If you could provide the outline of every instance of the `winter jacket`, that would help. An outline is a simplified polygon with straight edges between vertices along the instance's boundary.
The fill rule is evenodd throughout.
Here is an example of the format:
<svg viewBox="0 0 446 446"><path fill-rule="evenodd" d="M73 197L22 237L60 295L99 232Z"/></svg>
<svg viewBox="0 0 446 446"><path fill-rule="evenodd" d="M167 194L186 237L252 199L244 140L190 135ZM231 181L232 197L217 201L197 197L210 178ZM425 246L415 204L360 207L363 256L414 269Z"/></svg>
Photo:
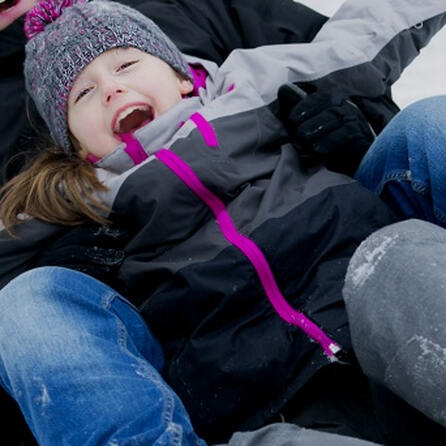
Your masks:
<svg viewBox="0 0 446 446"><path fill-rule="evenodd" d="M209 441L225 440L233 430L258 428L280 411L318 371L330 366L340 353L352 350L341 292L346 266L356 247L366 236L395 219L381 201L351 179L319 167L303 169L281 121L277 117L276 89L287 81L317 81L360 96L371 90L377 96L384 94L410 60L446 20L446 7L442 0L426 0L421 6L417 0L380 0L371 5L366 0L350 0L324 26L311 44L282 45L234 51L220 67L211 62L189 56L189 62L203 66L208 74L205 86L197 90L198 95L184 100L134 134L135 138L98 162L98 175L110 188L101 198L111 206L116 225L126 228L124 254L115 270L117 287L137 306L164 347L167 361L165 377L185 403L197 432ZM31 221L21 227L20 242L1 237L0 273L3 284L36 255L44 242L56 240L64 229Z"/></svg>
<svg viewBox="0 0 446 446"><path fill-rule="evenodd" d="M394 220L381 202L350 179L321 168L304 170L276 113L277 87L286 82L318 80L319 84L336 84L337 88L363 96L365 90L383 94L422 45L446 20L444 1L434 0L421 5L415 0L405 1L403 12L394 0L368 1L354 0L346 2L336 15L324 25L311 44L284 45L234 51L220 67L192 57L189 62L202 64L210 74L198 97L189 98L134 134L136 139L149 158L136 166L122 147L99 162L101 177L111 189L103 198L112 208L116 221L127 222L131 234L119 275L129 297L139 306L150 327L163 344L167 358L166 379L183 400L198 433L210 441L225 440L232 430L251 429L261 426L291 400L320 368L330 365L337 348L350 352L348 325L341 292L346 266L357 245L370 233Z"/></svg>

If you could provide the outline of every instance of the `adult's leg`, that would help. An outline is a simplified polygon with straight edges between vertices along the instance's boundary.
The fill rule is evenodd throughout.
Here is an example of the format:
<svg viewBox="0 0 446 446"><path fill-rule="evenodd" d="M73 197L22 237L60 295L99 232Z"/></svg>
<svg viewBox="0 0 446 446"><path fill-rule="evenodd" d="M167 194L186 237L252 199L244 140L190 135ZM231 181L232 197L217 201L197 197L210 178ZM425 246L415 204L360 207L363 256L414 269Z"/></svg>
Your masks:
<svg viewBox="0 0 446 446"><path fill-rule="evenodd" d="M162 365L162 355L160 347L133 306L113 290L100 282L84 274L63 268L44 267L30 271L16 278L0 292L0 382L4 388L18 403L40 446L58 445L109 446L137 445L206 446L193 432L188 416L178 398L163 381L158 372ZM253 432L235 433L228 446L373 446L372 443L337 435L302 429L295 425L280 423Z"/></svg>
<svg viewBox="0 0 446 446"><path fill-rule="evenodd" d="M356 178L366 187L380 195L402 218L420 218L446 227L446 96L438 96L419 101L411 105L396 115L378 137L365 156L356 174Z"/></svg>
<svg viewBox="0 0 446 446"><path fill-rule="evenodd" d="M161 349L135 308L112 289L84 274L63 268L38 268L16 278L0 292L0 382L5 389L18 403L28 424L40 445L95 445L206 445L193 432L187 413L176 395L164 382L158 372L163 362Z"/></svg>
<svg viewBox="0 0 446 446"><path fill-rule="evenodd" d="M314 430L301 428L299 426L287 423L275 423L258 430L251 432L239 432L234 434L231 438L227 446L378 446L377 444L355 438Z"/></svg>
<svg viewBox="0 0 446 446"><path fill-rule="evenodd" d="M446 427L446 276L444 272L446 261L446 231L438 226L418 220L409 220L383 228L373 234L362 243L352 258L347 273L344 290L344 296L348 313L354 350L364 371L373 381L385 386L411 405L439 424ZM444 441L446 439L446 431L442 429Z"/></svg>

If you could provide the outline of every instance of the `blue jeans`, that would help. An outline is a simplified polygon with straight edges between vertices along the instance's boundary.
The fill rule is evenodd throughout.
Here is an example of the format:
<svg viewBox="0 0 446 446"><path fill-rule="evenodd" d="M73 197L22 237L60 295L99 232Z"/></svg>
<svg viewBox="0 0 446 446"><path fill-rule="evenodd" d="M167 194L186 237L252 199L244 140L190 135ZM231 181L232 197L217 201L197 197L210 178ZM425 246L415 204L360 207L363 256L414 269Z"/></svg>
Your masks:
<svg viewBox="0 0 446 446"><path fill-rule="evenodd" d="M57 445L94 446L139 446L207 446L193 432L189 418L180 400L159 375L163 362L161 348L134 307L111 288L84 274L64 268L44 267L22 274L0 291L0 384L17 401L32 432L41 446ZM316 446L321 444L333 446L374 446L369 442L328 433L302 429L292 424L278 423L255 431L235 434L226 446Z"/></svg>
<svg viewBox="0 0 446 446"><path fill-rule="evenodd" d="M446 96L439 96L418 101L397 114L378 137L365 156L356 174L357 180L367 188L380 195L385 202L402 218L419 218L446 227Z"/></svg>
<svg viewBox="0 0 446 446"><path fill-rule="evenodd" d="M21 275L6 286L0 293L0 384L18 403L30 428L40 445L80 445L84 446L161 445L206 445L193 432L189 418L180 400L165 383L158 372L164 363L161 348L134 307L114 290L90 277L78 272L62 268L39 268Z"/></svg>

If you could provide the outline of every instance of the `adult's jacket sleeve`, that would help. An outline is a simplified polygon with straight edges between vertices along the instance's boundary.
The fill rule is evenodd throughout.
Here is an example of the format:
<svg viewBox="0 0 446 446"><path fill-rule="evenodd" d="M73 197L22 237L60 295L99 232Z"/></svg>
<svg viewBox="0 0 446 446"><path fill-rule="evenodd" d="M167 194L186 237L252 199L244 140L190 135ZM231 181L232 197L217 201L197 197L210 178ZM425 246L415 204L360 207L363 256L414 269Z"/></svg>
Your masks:
<svg viewBox="0 0 446 446"><path fill-rule="evenodd" d="M237 48L251 48L268 44L275 44L305 42L311 41L328 18L311 9L293 0L190 0L182 1L178 0L166 2L165 0L121 0L122 2L134 7L155 21L174 41L184 53L215 61L219 65L224 61L231 51Z"/></svg>
<svg viewBox="0 0 446 446"><path fill-rule="evenodd" d="M235 50L222 66L219 73L222 81L227 81L233 71L238 69L249 72L256 87L261 89L263 101L267 103L275 100L279 86L288 82L311 82L324 91L337 91L348 96L365 96L377 98L387 93L390 87L399 77L408 64L415 58L436 32L440 30L446 21L446 3L442 0L427 0L421 3L417 0L378 0L372 3L367 0L347 0L330 20L326 22L311 43L267 46L248 50ZM216 81L217 90L222 87Z"/></svg>

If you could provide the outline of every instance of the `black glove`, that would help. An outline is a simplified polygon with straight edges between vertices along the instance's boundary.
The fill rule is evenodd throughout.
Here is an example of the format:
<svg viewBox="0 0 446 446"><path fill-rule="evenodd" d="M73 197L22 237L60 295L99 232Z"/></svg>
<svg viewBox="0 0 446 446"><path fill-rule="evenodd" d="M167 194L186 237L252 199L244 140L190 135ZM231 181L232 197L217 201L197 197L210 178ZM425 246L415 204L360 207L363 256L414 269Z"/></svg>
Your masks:
<svg viewBox="0 0 446 446"><path fill-rule="evenodd" d="M279 113L288 130L293 142L296 146L304 161L321 163L331 170L353 176L361 160L375 138L375 134L373 130L359 108L348 98L341 94L318 91L308 94L295 84L286 84L279 88Z"/></svg>

